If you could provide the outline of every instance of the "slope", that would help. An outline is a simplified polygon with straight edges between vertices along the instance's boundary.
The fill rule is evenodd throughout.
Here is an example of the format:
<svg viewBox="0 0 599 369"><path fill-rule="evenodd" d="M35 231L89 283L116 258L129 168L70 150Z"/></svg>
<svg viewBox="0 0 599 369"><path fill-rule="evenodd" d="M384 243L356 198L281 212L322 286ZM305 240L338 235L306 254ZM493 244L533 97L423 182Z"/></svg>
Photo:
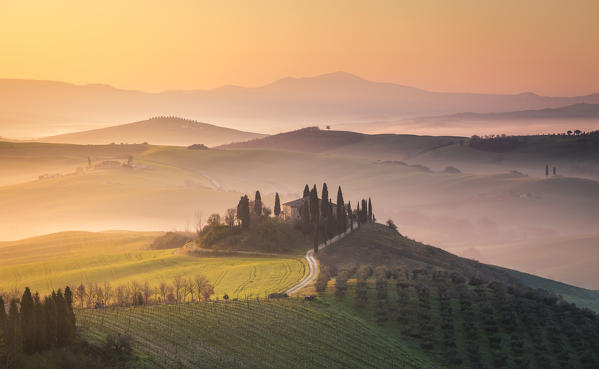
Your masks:
<svg viewBox="0 0 599 369"><path fill-rule="evenodd" d="M187 146L199 143L209 146L214 146L239 141L261 138L266 135L236 130L176 117L156 117L147 120L121 125L87 131L64 134L40 139L41 142L97 145L113 143L140 143L145 142L160 145Z"/></svg>
<svg viewBox="0 0 599 369"><path fill-rule="evenodd" d="M227 293L232 297L263 296L288 288L302 279L305 273L304 263L294 256L234 257L195 257L175 254L173 249L161 250L148 250L149 245L161 232L110 231L106 232L64 232L16 241L0 243L0 292L12 294L14 290L21 291L27 286L43 295L67 285L75 287L82 283L86 285L111 283L115 289L119 285L130 286L133 281L142 285L147 281L153 289L163 282L170 284L175 276L192 278L199 274L205 275L213 285L218 296Z"/></svg>
<svg viewBox="0 0 599 369"><path fill-rule="evenodd" d="M535 276L496 266L480 263L474 260L462 258L438 248L420 243L405 237L389 228L380 224L365 224L357 231L322 251L317 255L322 266L335 269L354 268L360 265L370 265L374 267L379 265L406 270L413 270L418 269L429 270L428 275L432 269L458 273L468 278L476 277L488 281L498 280L506 284L519 283L532 288L541 288L561 296L568 301L575 303L579 306L599 311L599 292L577 287Z"/></svg>

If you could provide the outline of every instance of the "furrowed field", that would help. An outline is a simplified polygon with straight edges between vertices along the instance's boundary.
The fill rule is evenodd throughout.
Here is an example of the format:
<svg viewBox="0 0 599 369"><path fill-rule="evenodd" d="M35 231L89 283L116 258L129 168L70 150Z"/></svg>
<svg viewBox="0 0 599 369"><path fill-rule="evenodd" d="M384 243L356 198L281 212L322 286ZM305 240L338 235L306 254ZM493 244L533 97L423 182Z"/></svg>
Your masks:
<svg viewBox="0 0 599 369"><path fill-rule="evenodd" d="M114 285L125 284L135 281L142 283L146 281L153 285L157 285L161 282L171 283L175 276L192 277L198 274L205 275L214 286L216 295L227 293L232 297L263 296L273 292L280 292L293 285L303 278L305 271L305 265L302 259L291 256L273 257L193 257L173 254L173 250L147 250L148 245L161 233L151 232L126 232L117 231L96 233L86 232L67 232L17 241L0 243L0 291L21 290L27 286L43 295L66 285L76 286L80 284L109 282Z"/></svg>
<svg viewBox="0 0 599 369"><path fill-rule="evenodd" d="M293 298L286 300L273 300L255 299L174 305L160 305L130 308L85 309L76 311L78 324L82 329L84 336L101 345L108 333L132 334L134 351L148 357L158 366L166 368L359 368L367 367L386 368L434 368L439 366L416 351L408 348L397 338L387 334L383 330L352 315L337 311L327 304L320 302L307 302Z"/></svg>

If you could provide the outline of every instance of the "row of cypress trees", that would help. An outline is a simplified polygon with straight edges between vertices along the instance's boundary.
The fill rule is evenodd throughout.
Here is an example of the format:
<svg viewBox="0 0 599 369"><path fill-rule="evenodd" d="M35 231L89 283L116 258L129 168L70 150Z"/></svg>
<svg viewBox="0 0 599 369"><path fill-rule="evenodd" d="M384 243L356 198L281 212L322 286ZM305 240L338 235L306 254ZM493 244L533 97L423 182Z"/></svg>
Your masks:
<svg viewBox="0 0 599 369"><path fill-rule="evenodd" d="M20 357L23 353L28 355L57 347L66 347L72 344L75 338L75 317L72 305L73 299L72 292L68 286L63 293L61 289L42 299L37 292L33 295L27 286L20 301L16 298L10 302L7 315L4 299L0 295L0 367L15 368L19 366Z"/></svg>
<svg viewBox="0 0 599 369"><path fill-rule="evenodd" d="M303 228L305 232L313 229L315 236L314 245L316 253L318 244L319 235L323 236L325 241L330 238L347 230L348 223L353 230L354 221L358 221L358 224L368 222L373 223L375 220L372 210L372 202L370 197L366 203L366 199L361 200L362 209L359 201L356 210L352 209L351 202L345 204L341 187L339 185L337 193L336 211L333 211L333 204L329 196L327 183L323 183L322 194L321 200L319 200L316 185L313 186L311 190L306 183L303 193L303 198L306 199L300 212Z"/></svg>

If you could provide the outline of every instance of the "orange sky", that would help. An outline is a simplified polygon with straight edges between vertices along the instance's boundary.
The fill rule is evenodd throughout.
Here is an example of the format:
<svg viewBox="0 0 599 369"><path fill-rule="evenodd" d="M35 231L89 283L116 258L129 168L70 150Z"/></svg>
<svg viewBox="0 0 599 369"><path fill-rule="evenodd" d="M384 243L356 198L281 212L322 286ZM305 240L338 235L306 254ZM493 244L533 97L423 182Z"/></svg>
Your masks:
<svg viewBox="0 0 599 369"><path fill-rule="evenodd" d="M341 0L297 1L109 0L97 1L75 0L22 0L0 2L0 77L61 80L78 83L107 83L118 87L154 91L169 89L211 88L226 84L257 86L287 76L301 77L342 70L373 80L394 82L433 90L510 93L528 91L549 95L573 95L599 92L599 1L595 0L475 0L363 1Z"/></svg>

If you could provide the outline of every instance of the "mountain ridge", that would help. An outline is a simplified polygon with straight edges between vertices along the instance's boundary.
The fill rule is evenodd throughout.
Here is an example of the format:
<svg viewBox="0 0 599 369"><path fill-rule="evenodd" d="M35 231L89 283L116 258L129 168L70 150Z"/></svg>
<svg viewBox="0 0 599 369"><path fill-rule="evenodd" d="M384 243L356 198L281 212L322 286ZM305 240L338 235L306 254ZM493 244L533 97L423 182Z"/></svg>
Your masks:
<svg viewBox="0 0 599 369"><path fill-rule="evenodd" d="M550 108L581 103L599 103L599 93L584 96L564 97L543 96L527 92L516 94L491 94L436 92L392 83L370 81L345 72L336 72L304 78L285 78L257 87L223 86L214 89L172 90L153 93L122 89L103 84L91 84L79 85L56 81L13 79L0 79L0 121L4 122L0 135L11 137L30 137L49 136L68 132L108 127L112 122L140 121L148 116L164 115L183 116L196 120L242 130L276 132L299 128L317 122L337 123L410 118L454 114L466 111L481 113Z"/></svg>

